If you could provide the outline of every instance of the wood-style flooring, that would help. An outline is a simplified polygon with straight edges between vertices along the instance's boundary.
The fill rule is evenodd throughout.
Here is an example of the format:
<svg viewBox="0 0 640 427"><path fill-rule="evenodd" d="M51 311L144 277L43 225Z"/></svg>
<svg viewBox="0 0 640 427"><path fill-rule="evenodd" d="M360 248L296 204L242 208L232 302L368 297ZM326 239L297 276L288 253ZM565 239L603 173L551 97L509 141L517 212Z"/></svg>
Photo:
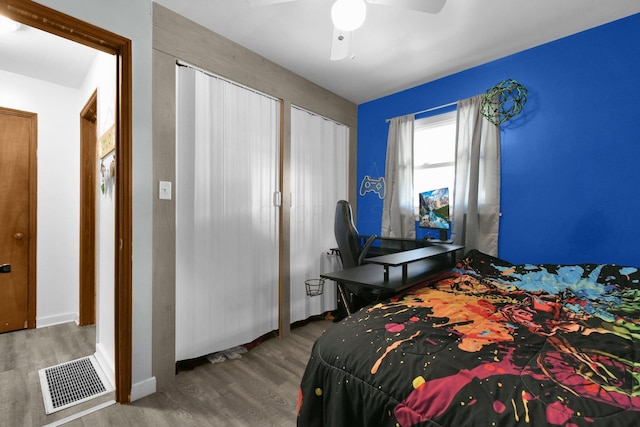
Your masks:
<svg viewBox="0 0 640 427"><path fill-rule="evenodd" d="M72 322L50 327L12 332L0 334L0 427L35 427L45 425L92 406L99 402L107 401L113 399L113 393L47 416L45 412L38 370L95 354L95 326L79 327Z"/></svg>
<svg viewBox="0 0 640 427"><path fill-rule="evenodd" d="M215 364L207 363L195 364L191 370L180 371L172 385L151 395L127 405L115 404L65 424L70 427L129 426L253 426L295 426L299 384L314 341L333 324L330 320L315 319L292 327L290 337L267 336L262 342L240 358ZM91 327L78 327L73 322L46 328L0 334L0 426L15 427L44 426L113 399L113 393L50 415L45 415L38 374L37 370L93 354L95 350L95 329Z"/></svg>

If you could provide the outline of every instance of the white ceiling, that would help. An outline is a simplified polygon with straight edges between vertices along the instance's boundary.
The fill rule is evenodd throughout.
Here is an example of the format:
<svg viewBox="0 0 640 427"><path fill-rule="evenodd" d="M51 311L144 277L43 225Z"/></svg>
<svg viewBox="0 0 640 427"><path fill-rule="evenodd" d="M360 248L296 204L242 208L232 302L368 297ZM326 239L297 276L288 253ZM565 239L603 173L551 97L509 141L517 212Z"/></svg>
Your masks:
<svg viewBox="0 0 640 427"><path fill-rule="evenodd" d="M353 33L355 58L336 61L329 60L333 29L329 12L334 0L299 0L265 6L251 6L247 0L153 0L164 6L357 104L410 88L495 59L640 12L640 1L621 0L448 0L440 13L432 15L394 7L367 4L367 17L364 25ZM0 69L75 87L80 84L96 52L53 36L43 36L41 32L22 27L18 32L0 36ZM65 45L60 50L56 46L58 41Z"/></svg>
<svg viewBox="0 0 640 427"><path fill-rule="evenodd" d="M97 50L93 49L27 26L21 26L19 30L12 33L0 34L0 69L5 71L73 88L79 88L98 52Z"/></svg>
<svg viewBox="0 0 640 427"><path fill-rule="evenodd" d="M428 82L453 73L623 17L640 12L640 1L616 0L448 0L439 14L433 15L392 7L367 4L367 20L354 34L355 60L329 61L332 32L330 9L335 0L300 0L266 6L251 6L247 0L153 0L333 92L358 104Z"/></svg>

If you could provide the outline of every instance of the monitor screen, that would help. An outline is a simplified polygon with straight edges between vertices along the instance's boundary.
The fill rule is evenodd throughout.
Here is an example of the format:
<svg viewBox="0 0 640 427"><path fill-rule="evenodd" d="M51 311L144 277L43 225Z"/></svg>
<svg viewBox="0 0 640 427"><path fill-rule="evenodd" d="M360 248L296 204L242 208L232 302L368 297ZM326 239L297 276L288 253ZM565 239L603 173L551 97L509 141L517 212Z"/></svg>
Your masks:
<svg viewBox="0 0 640 427"><path fill-rule="evenodd" d="M446 229L450 229L449 216L449 188L440 188L419 193L419 226L423 228Z"/></svg>

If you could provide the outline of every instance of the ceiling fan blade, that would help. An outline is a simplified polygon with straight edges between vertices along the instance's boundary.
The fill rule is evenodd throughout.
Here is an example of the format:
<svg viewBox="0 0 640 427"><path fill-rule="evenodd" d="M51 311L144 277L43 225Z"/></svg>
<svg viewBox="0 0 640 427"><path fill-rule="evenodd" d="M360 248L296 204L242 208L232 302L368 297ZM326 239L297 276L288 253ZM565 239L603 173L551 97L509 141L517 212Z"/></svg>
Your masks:
<svg viewBox="0 0 640 427"><path fill-rule="evenodd" d="M349 57L354 57L352 50L353 31L342 31L334 27L332 41L330 58L332 61L336 61L348 58Z"/></svg>
<svg viewBox="0 0 640 427"><path fill-rule="evenodd" d="M248 3L253 6L265 6L280 3L282 3L294 1L299 1L297 0L247 0Z"/></svg>
<svg viewBox="0 0 640 427"><path fill-rule="evenodd" d="M439 13L447 0L365 0L369 3L378 5L393 6L414 10L427 13L435 14Z"/></svg>

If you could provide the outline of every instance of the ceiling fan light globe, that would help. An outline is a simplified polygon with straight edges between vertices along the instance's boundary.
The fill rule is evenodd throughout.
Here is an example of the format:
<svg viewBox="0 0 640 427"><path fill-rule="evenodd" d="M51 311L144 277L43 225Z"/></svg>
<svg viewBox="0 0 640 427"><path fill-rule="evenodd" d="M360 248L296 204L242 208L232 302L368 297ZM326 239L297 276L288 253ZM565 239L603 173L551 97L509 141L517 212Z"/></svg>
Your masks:
<svg viewBox="0 0 640 427"><path fill-rule="evenodd" d="M366 17L366 5L364 0L337 0L332 7L331 12L332 20L335 27L343 31L352 31L358 28L363 24Z"/></svg>

